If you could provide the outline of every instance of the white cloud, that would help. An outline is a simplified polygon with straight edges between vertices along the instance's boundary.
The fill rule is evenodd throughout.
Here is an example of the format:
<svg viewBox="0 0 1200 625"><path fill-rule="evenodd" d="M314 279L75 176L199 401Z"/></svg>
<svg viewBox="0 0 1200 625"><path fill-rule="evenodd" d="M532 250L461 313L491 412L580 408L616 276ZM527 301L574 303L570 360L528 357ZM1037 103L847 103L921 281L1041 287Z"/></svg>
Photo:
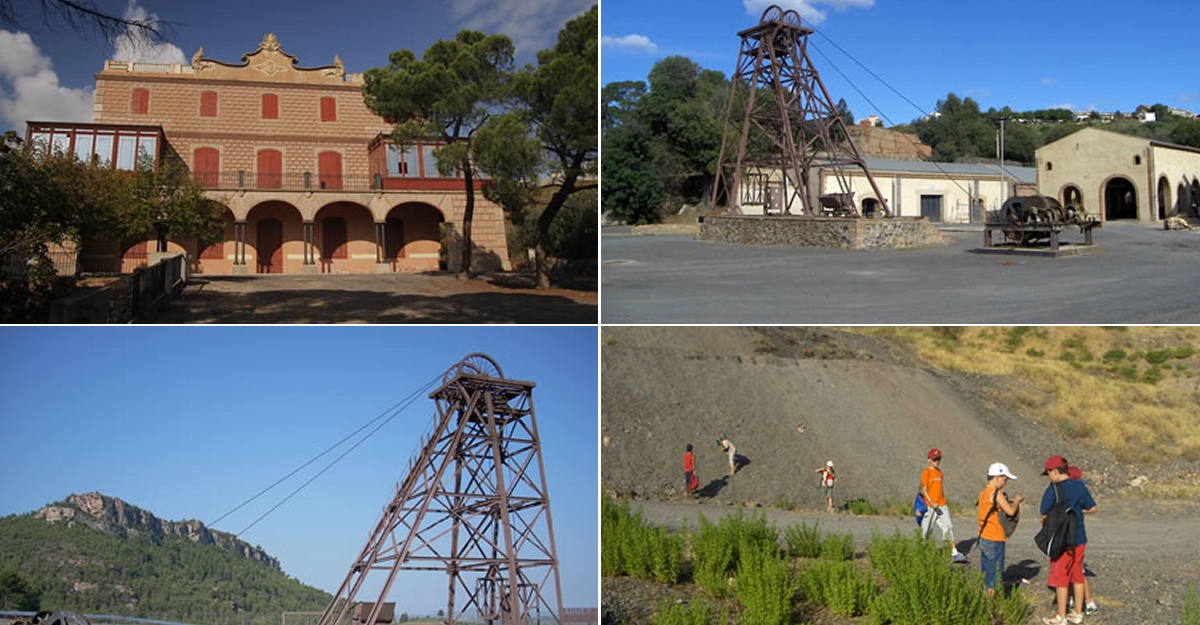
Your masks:
<svg viewBox="0 0 1200 625"><path fill-rule="evenodd" d="M630 34L620 37L605 36L601 37L601 43L604 48L611 48L636 53L654 53L658 47L647 37L640 34Z"/></svg>
<svg viewBox="0 0 1200 625"><path fill-rule="evenodd" d="M1047 86L1057 84L1058 80L1054 78L1047 77L1040 80L1040 85Z"/></svg>
<svg viewBox="0 0 1200 625"><path fill-rule="evenodd" d="M841 11L851 8L871 8L874 4L874 0L743 0L743 4L748 14L759 18L770 5L777 5L784 10L793 10L797 12L803 22L807 22L812 25L818 25L824 22L828 11L820 9L817 5L824 5L835 10Z"/></svg>
<svg viewBox="0 0 1200 625"><path fill-rule="evenodd" d="M531 61L539 50L552 47L556 43L558 33L566 22L578 16L595 4L597 0L450 0L449 4L457 30L464 29L478 30L487 33L503 33L513 40L517 56Z"/></svg>
<svg viewBox="0 0 1200 625"><path fill-rule="evenodd" d="M114 49L113 60L166 64L173 63L186 63L186 58L180 48L168 43L156 43L140 30L131 30L127 28L114 40ZM130 21L153 22L159 20L156 15L137 5L135 0L129 0L123 18Z"/></svg>
<svg viewBox="0 0 1200 625"><path fill-rule="evenodd" d="M91 121L94 98L93 89L74 89L62 86L49 58L42 53L27 33L0 30L0 114L0 118L4 123L6 129L12 129L23 135L26 121L57 121L86 122Z"/></svg>

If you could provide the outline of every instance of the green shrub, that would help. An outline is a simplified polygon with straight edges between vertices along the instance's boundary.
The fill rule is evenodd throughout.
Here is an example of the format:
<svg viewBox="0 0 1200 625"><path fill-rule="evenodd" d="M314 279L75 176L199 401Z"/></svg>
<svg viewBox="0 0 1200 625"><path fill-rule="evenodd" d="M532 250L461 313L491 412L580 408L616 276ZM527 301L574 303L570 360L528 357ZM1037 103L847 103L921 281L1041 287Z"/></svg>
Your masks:
<svg viewBox="0 0 1200 625"><path fill-rule="evenodd" d="M1005 333L1004 346L1004 350L1010 353L1014 352L1024 344L1024 336L1030 331L1030 327L1018 326L1017 327L1009 328Z"/></svg>
<svg viewBox="0 0 1200 625"><path fill-rule="evenodd" d="M1175 348L1173 355L1174 359L1184 359L1189 358L1195 354L1195 349L1190 346L1184 346Z"/></svg>
<svg viewBox="0 0 1200 625"><path fill-rule="evenodd" d="M1156 384L1163 379L1163 372L1156 364L1142 373L1141 381L1152 385Z"/></svg>
<svg viewBox="0 0 1200 625"><path fill-rule="evenodd" d="M1020 590L1014 587L997 593L993 602L994 622L1004 625L1020 625L1028 619L1033 610L1032 605Z"/></svg>
<svg viewBox="0 0 1200 625"><path fill-rule="evenodd" d="M714 598L722 598L729 593L729 580L741 560L742 552L755 549L772 550L779 553L778 534L773 525L768 526L765 515L761 514L748 520L740 511L735 515L724 517L715 526L701 515L699 532L693 537L693 573L696 582Z"/></svg>
<svg viewBox="0 0 1200 625"><path fill-rule="evenodd" d="M784 536L788 554L794 557L815 558L821 555L822 547L822 541L818 522L811 528L803 521L799 526L793 525L787 526L784 530Z"/></svg>
<svg viewBox="0 0 1200 625"><path fill-rule="evenodd" d="M1189 590L1184 599L1182 610L1181 625L1200 625L1200 599L1197 594L1196 588L1194 583L1189 583Z"/></svg>
<svg viewBox="0 0 1200 625"><path fill-rule="evenodd" d="M758 542L744 544L740 554L740 560L735 583L736 598L744 605L741 622L768 625L780 625L790 622L793 596L796 590L796 583L788 562L775 545Z"/></svg>
<svg viewBox="0 0 1200 625"><path fill-rule="evenodd" d="M1107 364L1119 362L1125 359L1126 353L1123 349L1117 348L1106 351L1102 356L1102 362Z"/></svg>
<svg viewBox="0 0 1200 625"><path fill-rule="evenodd" d="M1025 353L1028 356L1036 358L1040 358L1044 356L1045 352L1041 350L1033 348L1028 348Z"/></svg>
<svg viewBox="0 0 1200 625"><path fill-rule="evenodd" d="M602 501L602 515L601 564L602 574L609 577L624 575L667 583L674 583L680 580L683 560L683 538L678 535L671 535L663 528L650 526L643 522L640 511L634 515L630 513L628 500L617 503L606 497Z"/></svg>
<svg viewBox="0 0 1200 625"><path fill-rule="evenodd" d="M712 621L712 606L701 597L688 604L682 604L669 600L664 600L660 605L658 613L652 617L651 623L655 625L710 625Z"/></svg>
<svg viewBox="0 0 1200 625"><path fill-rule="evenodd" d="M1062 342L1062 349L1084 349L1086 346L1086 341L1084 336L1080 334L1075 334Z"/></svg>
<svg viewBox="0 0 1200 625"><path fill-rule="evenodd" d="M792 511L796 509L796 503L789 498L781 497L776 503L776 507L783 510L788 511Z"/></svg>
<svg viewBox="0 0 1200 625"><path fill-rule="evenodd" d="M868 559L886 583L887 589L873 601L870 611L874 622L902 625L971 625L990 622L991 612L982 587L982 574L976 570L962 571L950 569L945 549L939 548L931 541L924 540L915 532L906 538L898 533L889 538L874 535Z"/></svg>
<svg viewBox="0 0 1200 625"><path fill-rule="evenodd" d="M1167 348L1165 349L1147 351L1144 357L1147 362L1153 365L1158 365L1163 363L1172 357L1174 352L1172 349Z"/></svg>
<svg viewBox="0 0 1200 625"><path fill-rule="evenodd" d="M830 534L825 537L822 543L820 557L822 559L834 561L840 561L853 560L855 553L852 534L848 532L843 535L838 535Z"/></svg>
<svg viewBox="0 0 1200 625"><path fill-rule="evenodd" d="M859 498L848 502L848 509L853 514L863 516L875 516L879 514L879 510L872 504L868 500Z"/></svg>
<svg viewBox="0 0 1200 625"><path fill-rule="evenodd" d="M798 588L808 602L827 607L836 614L847 617L853 617L865 614L878 592L872 573L868 570L861 570L852 562L836 562L818 559L804 566L797 577Z"/></svg>

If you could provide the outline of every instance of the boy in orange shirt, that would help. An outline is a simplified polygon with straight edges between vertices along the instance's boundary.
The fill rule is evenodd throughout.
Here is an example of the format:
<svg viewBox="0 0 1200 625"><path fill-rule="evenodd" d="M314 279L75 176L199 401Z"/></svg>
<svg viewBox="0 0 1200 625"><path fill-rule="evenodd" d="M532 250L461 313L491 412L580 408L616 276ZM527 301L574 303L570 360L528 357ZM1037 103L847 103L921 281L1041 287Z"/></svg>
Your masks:
<svg viewBox="0 0 1200 625"><path fill-rule="evenodd" d="M984 585L989 596L994 594L998 575L1002 577L1005 564L1006 533L1000 519L1001 514L1011 517L1017 513L1019 505L1025 500L1020 494L1012 502L1002 491L1009 479L1017 479L1005 464L997 462L988 467L988 483L979 495L977 505L977 518L980 529L979 536L980 561L982 570L985 576Z"/></svg>
<svg viewBox="0 0 1200 625"><path fill-rule="evenodd" d="M943 476L940 466L942 459L942 452L937 448L931 448L927 455L928 466L921 473L920 491L926 503L928 510L922 520L921 535L926 538L930 537L934 524L941 529L943 540L948 540L952 550L952 561L958 563L966 562L966 557L958 551L954 540L952 523L948 506L944 495Z"/></svg>

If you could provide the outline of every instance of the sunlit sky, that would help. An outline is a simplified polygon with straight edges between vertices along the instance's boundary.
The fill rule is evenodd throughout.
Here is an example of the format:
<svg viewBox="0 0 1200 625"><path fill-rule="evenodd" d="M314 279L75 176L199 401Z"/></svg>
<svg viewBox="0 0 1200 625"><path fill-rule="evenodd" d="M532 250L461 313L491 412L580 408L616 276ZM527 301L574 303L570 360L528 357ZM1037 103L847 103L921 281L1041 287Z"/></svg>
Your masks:
<svg viewBox="0 0 1200 625"><path fill-rule="evenodd" d="M533 396L556 535L565 607L598 606L598 337L596 327L485 328L281 327L243 328L55 327L0 328L0 438L14 463L0 473L0 516L27 513L71 495L95 491L122 499L167 520L198 519L208 524L377 416L474 351L491 355L508 378L536 382ZM381 515L436 411L426 392L407 410L241 537L280 559L283 571L307 584L335 593ZM410 574L389 598L398 602L397 613L430 614L446 607L446 576L439 573ZM348 444L218 524L214 528L237 534L313 475Z"/></svg>
<svg viewBox="0 0 1200 625"><path fill-rule="evenodd" d="M111 14L139 20L153 15L168 24L164 46L130 46L127 40L106 41L96 33L81 35L58 21L45 19L39 2L16 0L18 24L0 23L0 131L15 129L23 134L25 121L91 121L94 75L102 70L104 60L117 58L165 63L189 63L193 54L202 46L205 57L237 64L243 54L254 51L267 32L276 34L283 51L298 58L299 67L316 67L333 64L335 55L341 56L348 74L386 65L389 52L407 48L421 55L437 39L453 39L460 29L507 34L514 40L517 64L536 63L536 52L553 46L563 25L595 4L595 0L447 0L440 2L349 0L335 3L300 0L286 2L218 0L184 3L173 0L95 0L96 7Z"/></svg>
<svg viewBox="0 0 1200 625"><path fill-rule="evenodd" d="M1131 112L1140 104L1159 104L1200 112L1200 83L1191 77L1200 54L1191 33L1197 9L1194 0L1148 0L1137 3L1112 0L1010 0L1002 3L955 0L726 0L641 2L637 0L604 0L602 4L602 84L624 80L645 80L656 60L679 54L727 76L734 70L740 45L737 32L757 24L765 8L772 4L798 10L804 23L818 31L810 37L810 55L834 100L844 97L858 120L874 113L891 120L886 125L906 123L936 109L936 102L950 93L976 100L982 109L1010 107L1019 111L1051 108ZM885 86L843 53L838 46L890 86Z"/></svg>

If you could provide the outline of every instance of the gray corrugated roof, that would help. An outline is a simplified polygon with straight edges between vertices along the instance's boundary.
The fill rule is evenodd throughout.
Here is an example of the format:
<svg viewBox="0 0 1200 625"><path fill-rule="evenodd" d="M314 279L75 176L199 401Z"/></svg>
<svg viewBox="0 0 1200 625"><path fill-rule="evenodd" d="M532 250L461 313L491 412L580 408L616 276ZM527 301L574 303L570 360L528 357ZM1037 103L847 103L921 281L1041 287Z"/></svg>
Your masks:
<svg viewBox="0 0 1200 625"><path fill-rule="evenodd" d="M907 172L938 175L963 176L979 176L998 177L1002 174L998 164L937 163L926 161L914 161L873 157L867 157L863 160L872 172ZM1006 166L1003 170L1008 177L1020 183L1036 184L1036 167Z"/></svg>

